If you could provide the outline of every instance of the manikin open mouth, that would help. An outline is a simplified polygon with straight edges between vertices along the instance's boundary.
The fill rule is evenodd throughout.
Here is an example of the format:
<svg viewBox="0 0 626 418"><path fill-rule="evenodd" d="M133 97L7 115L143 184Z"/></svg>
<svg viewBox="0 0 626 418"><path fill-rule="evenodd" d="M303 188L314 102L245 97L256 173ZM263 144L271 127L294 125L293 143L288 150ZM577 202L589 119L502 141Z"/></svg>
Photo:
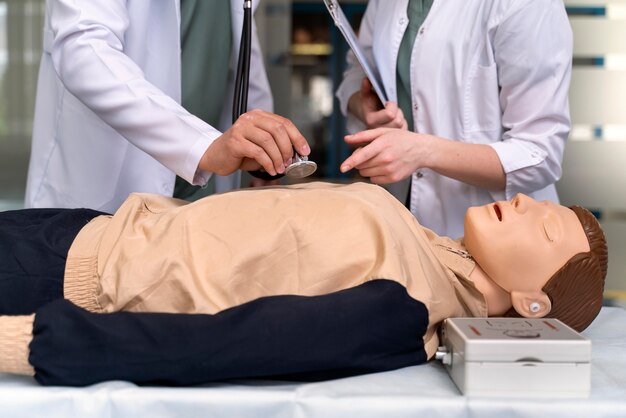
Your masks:
<svg viewBox="0 0 626 418"><path fill-rule="evenodd" d="M499 221L502 221L502 213L500 208L498 204L496 202L493 206L495 213Z"/></svg>

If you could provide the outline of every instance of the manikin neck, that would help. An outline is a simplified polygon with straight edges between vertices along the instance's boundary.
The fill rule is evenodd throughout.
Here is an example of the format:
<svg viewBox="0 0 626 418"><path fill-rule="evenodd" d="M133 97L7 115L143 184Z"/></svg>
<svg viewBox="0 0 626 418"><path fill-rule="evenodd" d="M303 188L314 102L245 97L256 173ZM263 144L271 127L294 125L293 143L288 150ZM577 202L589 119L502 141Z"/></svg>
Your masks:
<svg viewBox="0 0 626 418"><path fill-rule="evenodd" d="M487 304L488 316L500 316L507 312L512 306L511 298L509 293L494 282L482 269L477 263L470 276L470 278L474 283L477 288L484 296Z"/></svg>

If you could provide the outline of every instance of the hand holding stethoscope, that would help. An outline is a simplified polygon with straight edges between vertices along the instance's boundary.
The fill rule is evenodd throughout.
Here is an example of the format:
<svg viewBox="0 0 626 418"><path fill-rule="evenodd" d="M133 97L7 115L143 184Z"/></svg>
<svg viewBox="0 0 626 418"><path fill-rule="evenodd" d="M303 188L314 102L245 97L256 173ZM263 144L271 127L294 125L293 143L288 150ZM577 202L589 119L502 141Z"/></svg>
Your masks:
<svg viewBox="0 0 626 418"><path fill-rule="evenodd" d="M244 0L244 16L242 33L236 77L234 94L232 119L233 123L247 110L249 84L252 26L252 0ZM308 157L299 155L294 149L293 162L285 168L285 175L292 178L301 178L306 177L312 174L317 170L317 163L308 160ZM273 176L265 171L258 170L249 172L256 177L270 180L282 177L281 174Z"/></svg>

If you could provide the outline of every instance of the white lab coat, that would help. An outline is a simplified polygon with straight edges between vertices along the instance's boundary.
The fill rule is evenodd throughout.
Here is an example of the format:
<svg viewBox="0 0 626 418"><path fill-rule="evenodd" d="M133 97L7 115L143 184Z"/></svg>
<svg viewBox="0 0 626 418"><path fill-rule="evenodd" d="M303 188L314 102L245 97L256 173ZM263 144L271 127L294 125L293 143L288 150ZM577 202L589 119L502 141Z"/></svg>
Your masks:
<svg viewBox="0 0 626 418"><path fill-rule="evenodd" d="M180 0L47 0L44 34L44 50L40 65L31 155L25 201L26 207L87 207L110 212L116 210L131 192L148 192L172 196L176 174L195 185L207 183L211 173L196 171L200 158L211 143L231 123L232 97L225 101L221 126L213 128L180 107ZM249 108L272 109L272 100L257 37L254 30L250 81ZM243 19L243 3L239 0L231 0L234 53L231 58L228 91L232 92Z"/></svg>
<svg viewBox="0 0 626 418"><path fill-rule="evenodd" d="M520 191L538 199L558 201L554 183L560 178L563 150L570 128L568 91L571 74L572 34L562 0L435 0L431 9L416 38L411 59L412 110L416 131L470 143L489 144L496 150L506 174L506 188L504 192L490 192L440 175L428 169L421 169L412 175L410 208L421 224L441 234L456 237L463 235L464 213L468 207L510 198ZM372 53L390 101L396 101L396 66L399 47L407 24L407 0L370 0L360 28L360 40L368 54ZM353 56L349 56L349 66L337 94L345 114L349 97L359 89L363 73ZM349 130L358 129L355 118L349 115Z"/></svg>

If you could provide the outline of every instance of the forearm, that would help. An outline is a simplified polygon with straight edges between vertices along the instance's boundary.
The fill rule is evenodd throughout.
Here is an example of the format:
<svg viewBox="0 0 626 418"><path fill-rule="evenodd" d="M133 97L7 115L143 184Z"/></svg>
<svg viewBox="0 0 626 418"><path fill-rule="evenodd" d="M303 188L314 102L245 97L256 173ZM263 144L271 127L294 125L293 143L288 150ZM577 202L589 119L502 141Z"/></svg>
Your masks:
<svg viewBox="0 0 626 418"><path fill-rule="evenodd" d="M506 184L506 175L496 151L490 146L483 144L470 144L428 135L424 145L428 150L426 161L426 166L440 174L472 185L481 188L493 191L503 191Z"/></svg>
<svg viewBox="0 0 626 418"><path fill-rule="evenodd" d="M345 137L346 143L360 147L352 155L341 164L341 169L344 173L353 168L358 169L361 175L370 178L372 182L379 184L397 182L409 176L416 171L425 168L431 169L442 175L488 190L499 191L504 189L506 182L506 176L498 155L494 149L488 145L463 143L431 135L421 134L399 129L381 128L359 132Z"/></svg>

